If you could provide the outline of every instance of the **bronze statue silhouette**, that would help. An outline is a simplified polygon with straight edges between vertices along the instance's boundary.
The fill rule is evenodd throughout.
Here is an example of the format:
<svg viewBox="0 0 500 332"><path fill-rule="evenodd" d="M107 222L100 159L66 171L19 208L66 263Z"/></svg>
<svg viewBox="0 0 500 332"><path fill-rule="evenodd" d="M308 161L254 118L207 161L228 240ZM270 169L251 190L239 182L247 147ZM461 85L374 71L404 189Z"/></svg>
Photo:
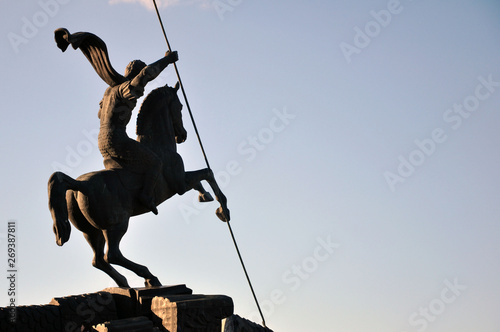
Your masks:
<svg viewBox="0 0 500 332"><path fill-rule="evenodd" d="M110 64L105 43L98 37L86 32L71 34L65 29L56 29L55 34L57 45L64 52L69 45L83 52L101 78L109 85L100 104L99 116L101 123L98 141L99 148L104 158L105 169L81 175L76 180L61 172L54 172L48 182L49 207L54 222L53 229L56 236L56 243L61 246L69 240L71 227L69 221L84 234L94 253L92 265L105 272L121 287L128 287L127 279L109 264L116 264L126 268L144 278L146 286L161 286L160 282L146 267L133 262L124 257L119 248L119 244L128 227L130 217L152 211L157 214L156 206L176 194L181 195L192 189L199 191L199 200L205 203L214 199L205 191L200 181L207 180L221 206L215 212L222 221L230 221L226 198L216 183L213 172L208 168L195 171L185 171L182 157L176 152L176 144L185 141L186 133L182 121L182 105L177 95L179 83L174 87L164 86L152 91L142 103L137 120L137 141L130 139L125 131L138 98L143 95L145 85L157 76L170 63L177 61L177 52L168 52L163 58L148 66L137 60L130 63L124 77L117 73ZM106 255L104 252L107 243Z"/></svg>

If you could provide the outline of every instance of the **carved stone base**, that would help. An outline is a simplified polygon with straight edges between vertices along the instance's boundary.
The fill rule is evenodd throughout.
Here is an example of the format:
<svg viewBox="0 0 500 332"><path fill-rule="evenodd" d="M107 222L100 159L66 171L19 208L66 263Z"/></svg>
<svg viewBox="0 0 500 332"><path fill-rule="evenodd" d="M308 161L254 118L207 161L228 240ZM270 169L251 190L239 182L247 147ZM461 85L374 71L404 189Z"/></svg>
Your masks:
<svg viewBox="0 0 500 332"><path fill-rule="evenodd" d="M202 332L221 332L221 320L233 314L233 303L231 298L223 295L174 295L172 296L158 296L153 299L151 307L151 311L153 314L153 320L157 326L161 325L164 331L172 332L177 331Z"/></svg>
<svg viewBox="0 0 500 332"><path fill-rule="evenodd" d="M274 332L268 328L255 323L241 317L237 315L233 315L223 320L222 325L222 332L238 332L242 331L249 332Z"/></svg>

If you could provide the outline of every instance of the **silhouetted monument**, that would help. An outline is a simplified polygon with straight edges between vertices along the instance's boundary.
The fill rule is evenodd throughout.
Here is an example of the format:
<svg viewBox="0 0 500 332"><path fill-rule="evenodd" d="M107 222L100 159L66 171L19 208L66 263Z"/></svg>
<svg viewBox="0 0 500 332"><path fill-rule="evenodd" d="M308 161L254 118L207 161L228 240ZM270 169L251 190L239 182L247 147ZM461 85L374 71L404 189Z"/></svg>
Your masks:
<svg viewBox="0 0 500 332"><path fill-rule="evenodd" d="M120 241L127 230L130 217L151 211L157 215L156 206L176 194L182 194L191 189L199 190L199 201L206 202L214 199L205 191L200 181L207 180L221 205L215 213L223 221L229 221L229 211L226 204L226 199L215 181L213 172L208 168L195 171L185 171L181 156L176 151L176 144L184 142L187 134L183 126L181 111L182 106L177 95L178 84L174 87L164 86L152 91L143 101L137 120L137 141L127 137L126 128L137 101L143 95L145 86L154 79L170 64L178 60L177 52L167 52L163 58L149 65L137 60L130 62L123 76L114 70L110 63L105 43L93 33L81 32L72 34L62 28L55 31L55 39L58 47L64 52L70 44L74 49L80 49L87 58L99 76L109 85L100 104L98 115L100 122L98 144L106 169L81 175L76 180L61 172L56 172L50 177L48 185L49 206L54 222L54 229L57 244L61 246L70 238L70 222L84 234L94 253L92 264L109 275L119 286L128 287L127 279L109 264L116 264L126 268L144 278L146 286L161 286L159 280L144 266L132 262L124 257L119 248ZM108 248L105 255L104 249L107 242Z"/></svg>

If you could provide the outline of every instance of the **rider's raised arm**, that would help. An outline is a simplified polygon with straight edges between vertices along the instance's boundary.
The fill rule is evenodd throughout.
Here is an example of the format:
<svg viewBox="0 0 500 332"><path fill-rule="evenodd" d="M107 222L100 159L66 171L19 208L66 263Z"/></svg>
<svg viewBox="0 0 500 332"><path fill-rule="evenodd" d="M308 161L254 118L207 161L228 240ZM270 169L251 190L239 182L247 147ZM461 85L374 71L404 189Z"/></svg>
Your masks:
<svg viewBox="0 0 500 332"><path fill-rule="evenodd" d="M157 77L168 65L168 64L176 62L178 60L178 56L176 51L172 52L167 51L164 57L157 61L149 65L142 69L140 73L130 82L133 87L140 87L145 88L146 84Z"/></svg>

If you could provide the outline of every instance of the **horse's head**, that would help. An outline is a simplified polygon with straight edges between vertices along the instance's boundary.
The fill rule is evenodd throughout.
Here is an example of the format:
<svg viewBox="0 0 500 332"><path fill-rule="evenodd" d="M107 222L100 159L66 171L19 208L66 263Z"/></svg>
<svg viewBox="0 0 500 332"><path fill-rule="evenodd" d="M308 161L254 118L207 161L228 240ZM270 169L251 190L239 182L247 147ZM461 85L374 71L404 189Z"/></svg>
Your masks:
<svg viewBox="0 0 500 332"><path fill-rule="evenodd" d="M178 81L174 87L167 87L170 89L169 96L170 99L169 104L169 110L172 121L174 128L176 143L181 143L185 141L187 137L187 133L184 127L183 128L182 115L181 111L183 107L177 95L180 85Z"/></svg>
<svg viewBox="0 0 500 332"><path fill-rule="evenodd" d="M137 133L139 141L159 148L176 149L175 144L184 142L186 138L186 131L183 126L182 117L182 105L177 94L179 87L179 82L173 87L166 85L150 92L143 102L141 106L137 120Z"/></svg>

